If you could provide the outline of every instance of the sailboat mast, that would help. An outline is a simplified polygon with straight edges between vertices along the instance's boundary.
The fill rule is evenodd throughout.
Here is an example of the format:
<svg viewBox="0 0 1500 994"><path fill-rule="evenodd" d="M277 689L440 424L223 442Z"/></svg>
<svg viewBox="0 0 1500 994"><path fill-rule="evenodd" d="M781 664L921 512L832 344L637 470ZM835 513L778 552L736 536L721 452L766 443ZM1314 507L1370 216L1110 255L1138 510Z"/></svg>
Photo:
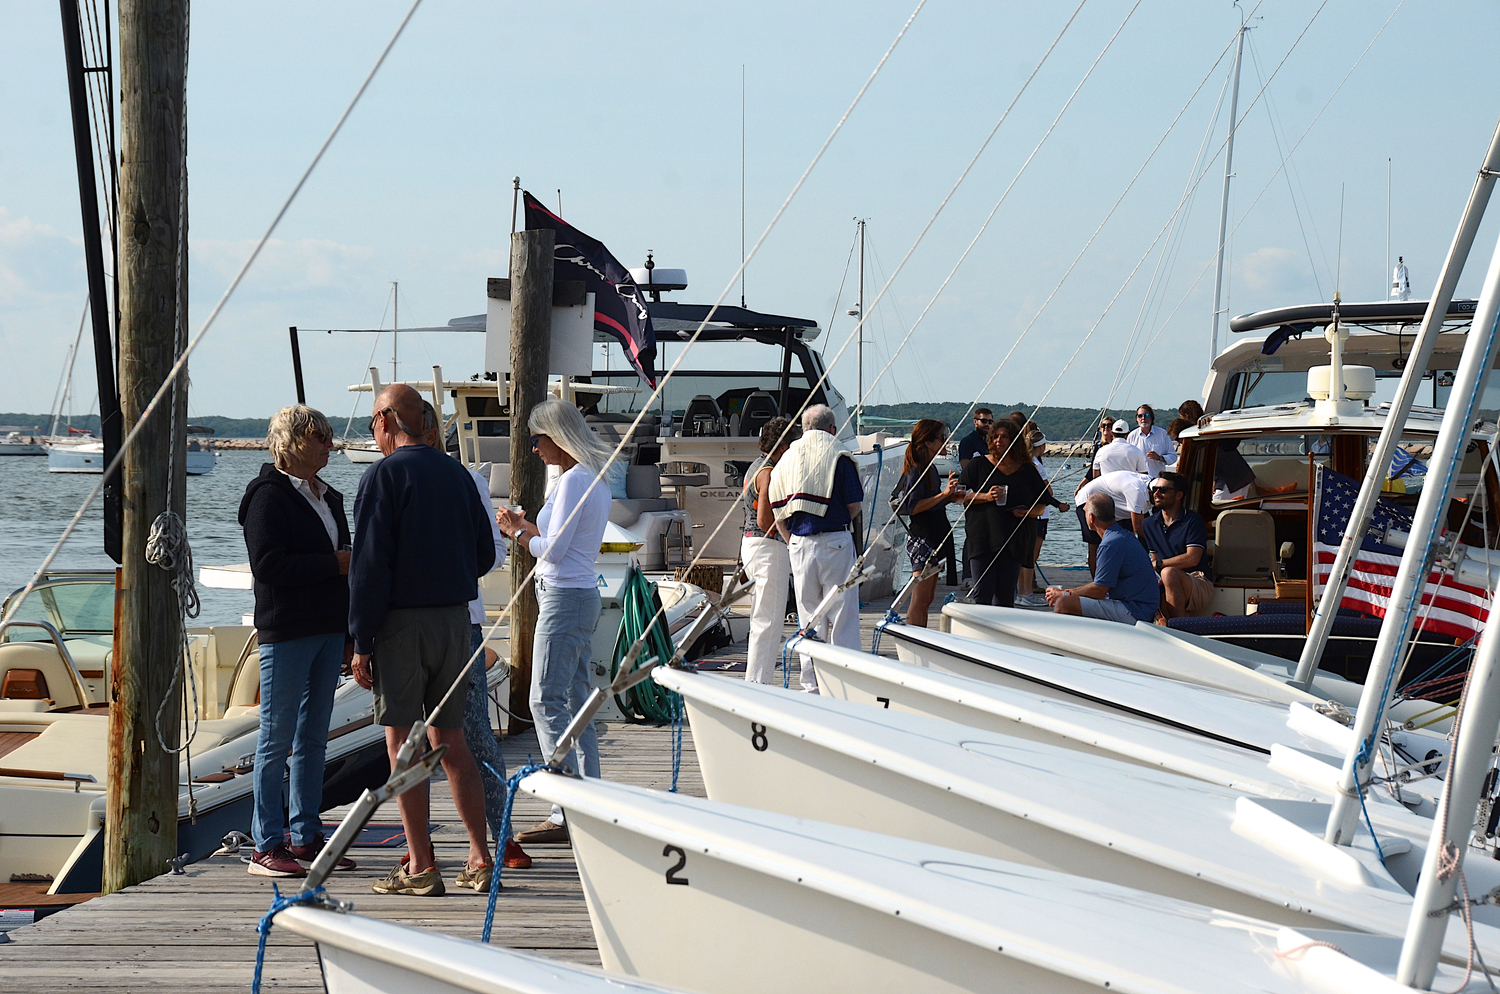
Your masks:
<svg viewBox="0 0 1500 994"><path fill-rule="evenodd" d="M393 280L392 284L393 300L393 325L392 348L392 383L399 382L398 367L398 342L399 320L399 283Z"/></svg>
<svg viewBox="0 0 1500 994"><path fill-rule="evenodd" d="M861 431L861 422L864 399L863 378L863 325L865 321L864 291L865 253L865 221L862 219L857 222L859 231L858 296L857 306L858 314L856 330L857 334L857 397L855 415L855 427L856 437Z"/></svg>
<svg viewBox="0 0 1500 994"><path fill-rule="evenodd" d="M1247 28L1244 23L1242 11L1242 23L1238 36L1237 52L1233 70L1233 82L1222 196L1217 255L1211 336L1210 365L1217 356L1218 348L1218 331L1221 313L1224 264L1227 236L1227 221L1230 187L1233 171L1232 165L1237 116L1237 106L1240 82L1244 39Z"/></svg>

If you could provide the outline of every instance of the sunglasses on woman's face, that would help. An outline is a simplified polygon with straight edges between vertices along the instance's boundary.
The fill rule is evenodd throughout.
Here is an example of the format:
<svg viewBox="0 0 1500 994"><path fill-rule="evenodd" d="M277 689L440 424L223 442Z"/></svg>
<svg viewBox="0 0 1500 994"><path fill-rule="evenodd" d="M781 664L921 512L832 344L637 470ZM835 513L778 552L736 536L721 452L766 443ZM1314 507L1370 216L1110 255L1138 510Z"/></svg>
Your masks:
<svg viewBox="0 0 1500 994"><path fill-rule="evenodd" d="M534 452L538 449L540 439L547 437L543 434L533 434L529 436L530 440L530 447Z"/></svg>

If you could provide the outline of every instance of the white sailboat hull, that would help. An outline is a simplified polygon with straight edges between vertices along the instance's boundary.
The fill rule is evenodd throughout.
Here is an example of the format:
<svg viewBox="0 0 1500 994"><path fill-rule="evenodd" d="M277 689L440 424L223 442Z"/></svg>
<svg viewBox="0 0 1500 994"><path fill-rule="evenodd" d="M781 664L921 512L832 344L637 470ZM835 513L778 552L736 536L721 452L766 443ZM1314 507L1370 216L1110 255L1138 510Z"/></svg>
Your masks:
<svg viewBox="0 0 1500 994"><path fill-rule="evenodd" d="M102 441L78 444L60 444L47 446L48 468L49 473L102 474L106 468ZM184 450L184 469L187 475L202 475L212 472L216 466L216 453L214 449L195 448Z"/></svg>
<svg viewBox="0 0 1500 994"><path fill-rule="evenodd" d="M1077 752L924 718L706 676L657 670L656 680L684 695L709 798L863 829L1095 879L1297 927L1342 927L1399 936L1411 915L1411 896L1385 869L1368 834L1357 836L1352 847L1335 847L1320 839L1328 804L1248 799L1238 792ZM1461 922L1454 918L1446 952L1452 961L1464 962L1469 945ZM1385 861L1421 862L1418 853L1393 836L1385 836ZM1500 930L1478 924L1475 934L1482 951L1500 955Z"/></svg>
<svg viewBox="0 0 1500 994"><path fill-rule="evenodd" d="M351 463L358 464L369 464L379 461L383 456L379 449L373 446L368 447L352 445L344 447L344 454Z"/></svg>
<svg viewBox="0 0 1500 994"><path fill-rule="evenodd" d="M1384 994L1401 990L1388 979L1394 940L1347 932L1310 932L1314 937L1353 954L1319 948L1317 957L1278 956L1278 951L1306 951L1309 933L1144 892L926 844L758 810L600 781L537 772L522 782L522 789L565 808L595 935L607 969L693 990L723 994L786 994L954 992L1125 992L1129 994L1276 994L1296 992ZM1440 965L1443 989L1451 988L1463 970ZM683 926L708 925L685 935Z"/></svg>
<svg viewBox="0 0 1500 994"><path fill-rule="evenodd" d="M669 988L609 975L592 968L558 962L501 947L310 906L294 906L277 915L275 926L316 942L326 994L616 994L673 994Z"/></svg>

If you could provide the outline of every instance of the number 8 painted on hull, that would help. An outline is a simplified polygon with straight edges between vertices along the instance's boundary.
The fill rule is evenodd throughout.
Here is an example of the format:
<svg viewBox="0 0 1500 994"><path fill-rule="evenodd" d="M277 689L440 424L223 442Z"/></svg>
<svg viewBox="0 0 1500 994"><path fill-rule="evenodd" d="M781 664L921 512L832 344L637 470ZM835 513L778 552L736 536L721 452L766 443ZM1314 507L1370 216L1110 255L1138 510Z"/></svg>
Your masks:
<svg viewBox="0 0 1500 994"><path fill-rule="evenodd" d="M751 743L753 748L759 752L763 752L767 750L768 746L768 741L766 733L766 726L751 722Z"/></svg>

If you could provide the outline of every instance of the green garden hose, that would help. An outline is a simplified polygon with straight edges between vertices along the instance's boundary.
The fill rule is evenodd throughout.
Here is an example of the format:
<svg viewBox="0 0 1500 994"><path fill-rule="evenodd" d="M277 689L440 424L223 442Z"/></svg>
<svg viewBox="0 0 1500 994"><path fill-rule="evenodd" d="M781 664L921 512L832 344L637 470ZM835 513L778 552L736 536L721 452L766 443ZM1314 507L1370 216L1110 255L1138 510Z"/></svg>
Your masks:
<svg viewBox="0 0 1500 994"><path fill-rule="evenodd" d="M622 617L613 652L611 667L611 679L615 676L631 645L651 626L636 664L641 665L654 657L665 663L675 651L655 584L650 582L638 568L632 568L626 578L621 594ZM647 678L614 699L627 718L638 721L669 722L681 706L679 696Z"/></svg>

